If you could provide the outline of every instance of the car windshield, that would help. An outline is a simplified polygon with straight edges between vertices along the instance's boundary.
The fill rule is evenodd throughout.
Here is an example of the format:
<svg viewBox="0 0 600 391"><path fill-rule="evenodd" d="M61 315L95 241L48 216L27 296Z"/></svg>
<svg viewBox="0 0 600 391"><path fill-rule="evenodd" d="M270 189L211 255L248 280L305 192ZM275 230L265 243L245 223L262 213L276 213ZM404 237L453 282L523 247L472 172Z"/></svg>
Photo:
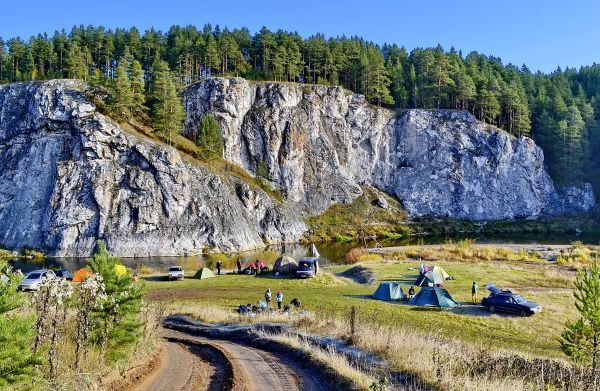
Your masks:
<svg viewBox="0 0 600 391"><path fill-rule="evenodd" d="M516 296L513 296L514 300L519 304L521 304L527 302L524 298L518 295L514 295Z"/></svg>
<svg viewBox="0 0 600 391"><path fill-rule="evenodd" d="M40 273L34 272L36 273L29 273L26 278L27 279L39 279L41 275L41 273Z"/></svg>
<svg viewBox="0 0 600 391"><path fill-rule="evenodd" d="M180 271L182 270L181 267L172 267L168 270L171 271Z"/></svg>

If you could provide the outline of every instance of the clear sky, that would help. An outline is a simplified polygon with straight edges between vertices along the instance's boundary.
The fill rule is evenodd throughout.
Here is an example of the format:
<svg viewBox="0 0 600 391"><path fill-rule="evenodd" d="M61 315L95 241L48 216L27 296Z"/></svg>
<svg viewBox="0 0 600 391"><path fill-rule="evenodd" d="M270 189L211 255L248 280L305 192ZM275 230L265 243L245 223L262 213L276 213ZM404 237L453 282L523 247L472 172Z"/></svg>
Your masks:
<svg viewBox="0 0 600 391"><path fill-rule="evenodd" d="M318 0L291 1L281 0L260 1L220 0L203 1L163 0L130 1L126 0L26 0L4 0L1 9L0 37L6 38L17 36L27 38L33 34L64 28L68 31L75 24L101 24L109 28L137 26L141 31L151 27L166 30L172 24L193 24L200 27L207 23L232 28L246 26L253 33L265 25L272 30L282 29L296 31L305 37L321 31L328 36L357 35L377 43L396 43L407 48L435 46L439 43L447 49L452 46L466 53L475 50L500 57L505 63L526 64L533 70L551 71L558 67L589 65L600 60L600 1L512 0L413 1L351 0L336 1Z"/></svg>

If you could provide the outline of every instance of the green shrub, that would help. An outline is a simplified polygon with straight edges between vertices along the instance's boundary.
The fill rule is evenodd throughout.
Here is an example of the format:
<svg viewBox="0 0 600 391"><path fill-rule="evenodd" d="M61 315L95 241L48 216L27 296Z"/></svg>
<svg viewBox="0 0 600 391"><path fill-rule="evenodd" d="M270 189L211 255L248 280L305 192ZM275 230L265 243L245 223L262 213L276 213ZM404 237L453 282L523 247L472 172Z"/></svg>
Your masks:
<svg viewBox="0 0 600 391"><path fill-rule="evenodd" d="M349 242L354 240L355 239L351 236L340 234L336 234L335 236L335 240L338 242Z"/></svg>
<svg viewBox="0 0 600 391"><path fill-rule="evenodd" d="M405 235L401 233L393 232L388 232L386 231L381 234L381 235L383 239L387 239L394 240L403 238Z"/></svg>
<svg viewBox="0 0 600 391"><path fill-rule="evenodd" d="M7 250L1 249L0 250L0 262L7 262L11 260L12 260L13 256L11 252Z"/></svg>
<svg viewBox="0 0 600 391"><path fill-rule="evenodd" d="M22 251L22 255L28 258L30 258L37 261L41 261L45 259L45 255L41 252L33 249L25 248Z"/></svg>
<svg viewBox="0 0 600 391"><path fill-rule="evenodd" d="M365 253L367 254L360 255L358 258L358 262L373 262L380 261L382 260L382 256L380 254L370 253Z"/></svg>
<svg viewBox="0 0 600 391"><path fill-rule="evenodd" d="M237 258L233 258L223 253L213 253L206 256L206 267L210 269L216 269L217 262L221 262L223 268L232 268L236 265Z"/></svg>

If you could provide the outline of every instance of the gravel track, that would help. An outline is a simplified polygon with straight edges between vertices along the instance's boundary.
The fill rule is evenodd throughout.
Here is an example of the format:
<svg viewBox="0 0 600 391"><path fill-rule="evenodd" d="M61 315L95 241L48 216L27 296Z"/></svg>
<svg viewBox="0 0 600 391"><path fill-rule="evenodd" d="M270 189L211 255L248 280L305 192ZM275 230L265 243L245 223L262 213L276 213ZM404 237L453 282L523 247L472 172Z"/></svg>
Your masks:
<svg viewBox="0 0 600 391"><path fill-rule="evenodd" d="M165 330L164 335L165 348L159 366L139 382L135 391L166 390L201 390L218 391L222 390L243 391L285 391L306 390L311 391L329 389L320 385L318 376L314 371L285 357L279 357L272 353L231 341L218 339L210 339L172 330Z"/></svg>

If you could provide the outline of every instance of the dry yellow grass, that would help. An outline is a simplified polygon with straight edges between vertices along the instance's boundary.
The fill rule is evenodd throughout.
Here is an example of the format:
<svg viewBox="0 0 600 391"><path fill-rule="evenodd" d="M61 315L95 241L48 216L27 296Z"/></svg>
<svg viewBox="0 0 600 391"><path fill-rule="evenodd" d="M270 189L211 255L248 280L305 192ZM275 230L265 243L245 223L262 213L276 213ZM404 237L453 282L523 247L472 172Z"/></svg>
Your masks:
<svg viewBox="0 0 600 391"><path fill-rule="evenodd" d="M337 317L310 316L302 317L282 315L265 315L252 318L241 317L230 311L211 305L193 306L185 306L186 312L205 322L226 323L259 323L270 322L291 323L297 331L311 334L336 337L342 340L350 340L354 346L382 357L395 369L407 373L414 377L407 386L412 389L427 387L446 390L486 391L492 389L499 389L511 391L553 389L548 388L541 376L534 376L527 378L519 371L508 364L516 362L526 362L533 359L510 349L491 352L486 351L457 339L453 339L432 333L419 332L405 328L375 325L365 320L358 319L354 337L350 338L350 326L348 320ZM264 337L273 339L291 346L304 349L353 381L358 389L364 389L377 380L377 374L356 366L349 362L343 355L311 346L293 334L265 334ZM496 365L495 370L487 372L485 363L491 361L501 363L506 362L506 371L499 373ZM551 364L571 368L570 364L563 360L545 360ZM181 312L184 308L175 306L169 309L175 313ZM477 371L473 372L471 367L476 367Z"/></svg>

